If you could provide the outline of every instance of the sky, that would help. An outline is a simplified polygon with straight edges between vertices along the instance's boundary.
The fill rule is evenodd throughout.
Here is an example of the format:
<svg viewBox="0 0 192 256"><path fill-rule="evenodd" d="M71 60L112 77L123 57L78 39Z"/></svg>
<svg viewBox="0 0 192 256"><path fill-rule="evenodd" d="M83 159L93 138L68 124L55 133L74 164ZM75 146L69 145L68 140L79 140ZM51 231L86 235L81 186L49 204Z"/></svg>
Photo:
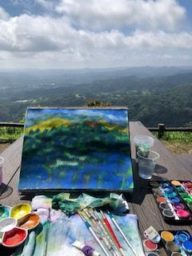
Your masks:
<svg viewBox="0 0 192 256"><path fill-rule="evenodd" d="M192 0L0 0L0 69L22 69L26 68L49 69L58 69L98 68L117 67L158 66L192 66Z"/></svg>

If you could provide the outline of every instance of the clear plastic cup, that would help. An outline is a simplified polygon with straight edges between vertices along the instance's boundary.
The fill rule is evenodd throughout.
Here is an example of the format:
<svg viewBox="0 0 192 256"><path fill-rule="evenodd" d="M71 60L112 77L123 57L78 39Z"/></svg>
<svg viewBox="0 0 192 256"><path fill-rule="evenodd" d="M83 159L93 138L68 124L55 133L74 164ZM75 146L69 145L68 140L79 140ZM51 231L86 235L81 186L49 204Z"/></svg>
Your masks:
<svg viewBox="0 0 192 256"><path fill-rule="evenodd" d="M134 136L133 140L135 144L136 148L136 156L138 156L138 152L140 155L146 156L150 153L149 152L154 144L154 140L151 136L145 135L138 135Z"/></svg>
<svg viewBox="0 0 192 256"><path fill-rule="evenodd" d="M159 153L158 153L154 151L149 151L148 156L142 156L144 155L139 152L138 153L138 168L139 176L144 179L151 179L156 165L157 161L160 157Z"/></svg>
<svg viewBox="0 0 192 256"><path fill-rule="evenodd" d="M4 159L1 155L0 158L0 186L2 184L3 180L3 169Z"/></svg>

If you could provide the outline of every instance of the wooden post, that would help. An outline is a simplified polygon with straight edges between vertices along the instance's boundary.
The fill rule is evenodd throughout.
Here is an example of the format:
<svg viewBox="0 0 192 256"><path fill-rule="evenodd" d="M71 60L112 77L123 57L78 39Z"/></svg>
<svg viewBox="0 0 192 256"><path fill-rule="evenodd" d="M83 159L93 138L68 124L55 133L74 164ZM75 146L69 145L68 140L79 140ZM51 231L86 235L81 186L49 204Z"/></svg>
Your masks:
<svg viewBox="0 0 192 256"><path fill-rule="evenodd" d="M165 125L163 123L159 123L158 126L158 137L159 139L163 137L165 130Z"/></svg>

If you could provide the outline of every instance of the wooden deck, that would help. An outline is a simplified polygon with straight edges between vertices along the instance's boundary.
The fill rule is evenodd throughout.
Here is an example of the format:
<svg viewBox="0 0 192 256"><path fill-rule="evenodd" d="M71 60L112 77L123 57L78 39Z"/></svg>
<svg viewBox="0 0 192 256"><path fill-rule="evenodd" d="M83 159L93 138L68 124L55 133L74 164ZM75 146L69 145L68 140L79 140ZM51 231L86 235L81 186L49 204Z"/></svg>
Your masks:
<svg viewBox="0 0 192 256"><path fill-rule="evenodd" d="M186 168L191 172L191 176L192 174L192 155L188 154L183 154L175 156L178 161Z"/></svg>
<svg viewBox="0 0 192 256"><path fill-rule="evenodd" d="M187 230L192 234L192 229L191 225L185 226L168 225L163 219L157 206L153 196L150 191L148 184L148 182L138 177L137 170L137 165L135 159L135 148L132 141L131 147L133 162L135 189L132 194L125 194L126 199L129 203L130 211L138 215L139 227L142 235L145 229L152 225L158 231L163 229L172 230L183 229ZM1 191L4 190L4 192L1 196L0 203L12 206L17 203L21 200L17 190L17 186L19 178L20 163L21 159L22 145L22 138L20 138L2 153L5 159L4 176L4 181L5 185L0 187ZM188 179L192 179L191 170L191 166L172 155L172 153L162 145L159 140L155 139L153 150L157 151L160 155L160 159L158 163L157 171L153 178L182 179L180 180ZM139 122L130 122L130 128L131 142L135 134L144 134L154 136ZM0 255L5 256L5 254L1 252L1 247L0 249ZM162 249L161 255L166 255Z"/></svg>

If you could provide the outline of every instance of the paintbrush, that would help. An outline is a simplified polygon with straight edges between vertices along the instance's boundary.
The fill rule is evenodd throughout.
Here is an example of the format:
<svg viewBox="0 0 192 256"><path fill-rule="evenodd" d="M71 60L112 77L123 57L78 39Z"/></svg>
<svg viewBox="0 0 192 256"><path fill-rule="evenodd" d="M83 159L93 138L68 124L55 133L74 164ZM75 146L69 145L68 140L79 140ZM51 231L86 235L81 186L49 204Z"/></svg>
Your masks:
<svg viewBox="0 0 192 256"><path fill-rule="evenodd" d="M101 233L102 231L103 237L101 238L105 238L105 241L106 239L108 246L109 244L108 248L109 250L113 250L113 253L112 251L110 252L114 254L112 255L123 256L124 256L116 245L115 245L112 237L111 234L103 222L101 217L100 217L98 212L94 211L91 209L90 208L89 213L92 217L97 223L97 227L99 227L100 231Z"/></svg>
<svg viewBox="0 0 192 256"><path fill-rule="evenodd" d="M104 246L99 238L93 229L90 224L87 220L85 216L82 212L78 212L80 216L83 220L86 226L92 235L95 239L102 249L106 256L110 256L106 250Z"/></svg>
<svg viewBox="0 0 192 256"><path fill-rule="evenodd" d="M118 251L121 255L121 256L125 256L125 254L122 246L118 240L118 239L112 227L105 214L101 211L100 212L101 216L101 220L104 226L111 238L114 243L114 244Z"/></svg>
<svg viewBox="0 0 192 256"><path fill-rule="evenodd" d="M129 241L120 227L116 221L110 213L109 214L110 218L113 223L117 229L121 234L127 244L135 256L137 256L137 253L136 252Z"/></svg>

